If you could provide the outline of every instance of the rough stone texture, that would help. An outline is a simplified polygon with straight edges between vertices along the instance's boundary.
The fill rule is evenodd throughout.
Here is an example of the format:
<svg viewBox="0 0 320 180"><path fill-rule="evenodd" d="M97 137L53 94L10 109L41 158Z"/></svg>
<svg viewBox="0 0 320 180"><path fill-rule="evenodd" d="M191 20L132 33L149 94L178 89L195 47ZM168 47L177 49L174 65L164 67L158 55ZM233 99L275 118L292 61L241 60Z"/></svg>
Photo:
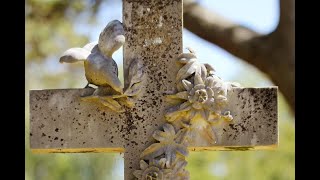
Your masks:
<svg viewBox="0 0 320 180"><path fill-rule="evenodd" d="M112 111L105 111L105 107L100 106L87 102L80 101L80 95L84 93L92 93L93 89L67 89L65 90L34 90L30 91L30 145L33 150L37 152L64 152L79 152L96 151L95 148L106 148L103 150L112 152L117 151L124 151L122 144L124 140L121 135L124 130L124 122L125 118L124 114L116 113Z"/></svg>
<svg viewBox="0 0 320 180"><path fill-rule="evenodd" d="M128 67L131 61L136 58L141 58L146 68L146 85L142 91L142 95L139 99L135 108L127 113L128 129L127 137L131 140L125 144L125 179L129 179L133 178L132 171L139 168L139 157L142 151L154 142L151 136L155 129L160 129L165 122L164 115L164 110L167 106L165 105L164 98L165 92L171 90L175 85L175 76L179 67L174 61L182 51L182 0L154 0L150 1L138 0L123 0L123 22L126 34L126 42L124 46L124 58L125 78L126 76ZM134 124L135 128L130 128L130 124ZM128 82L124 84L127 86Z"/></svg>
<svg viewBox="0 0 320 180"><path fill-rule="evenodd" d="M139 115L133 112L135 115L134 120L128 126L126 123L129 112L123 113L116 113L101 106L101 107L91 103L81 101L79 96L83 93L93 89L70 89L68 90L34 90L30 91L30 145L32 150L36 152L123 152L125 148L127 152L131 142L136 148L144 145L147 138L150 142L151 136L145 137L140 137L146 134L147 129L142 127L142 131L137 131L145 120L139 120ZM190 146L189 150L236 150L267 149L275 147L278 142L277 99L277 88L235 88L228 93L229 107L234 118L234 124L223 124L216 128L218 142L215 146L209 147L201 147L196 144ZM161 121L153 121L155 127L148 127L153 130L158 129L160 123L165 123ZM133 131L130 137L127 133ZM134 139L139 137L141 139Z"/></svg>
<svg viewBox="0 0 320 180"><path fill-rule="evenodd" d="M232 123L223 123L216 127L214 127L217 137L217 144L210 147L206 147L196 146L198 144L190 145L190 149L194 151L203 150L243 150L266 149L272 149L278 146L278 122L277 97L278 87L271 87L269 88L234 88L228 92L228 104L227 109L230 110L233 117L234 118Z"/></svg>

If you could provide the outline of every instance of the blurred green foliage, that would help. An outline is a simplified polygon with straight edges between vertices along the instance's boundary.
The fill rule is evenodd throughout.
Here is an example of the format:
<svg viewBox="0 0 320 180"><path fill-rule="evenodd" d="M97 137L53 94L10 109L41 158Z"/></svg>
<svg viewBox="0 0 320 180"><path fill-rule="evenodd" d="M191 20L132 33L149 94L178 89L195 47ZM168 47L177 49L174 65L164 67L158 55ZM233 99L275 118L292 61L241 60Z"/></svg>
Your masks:
<svg viewBox="0 0 320 180"><path fill-rule="evenodd" d="M70 47L85 45L88 41L88 36L78 33L74 27L79 17L89 25L95 25L95 15L98 11L102 3L108 3L108 1L94 0L81 1L77 0L27 0L25 5L26 9L26 82L25 93L26 101L25 135L26 143L25 147L26 163L25 175L27 180L98 180L123 179L123 169L119 168L122 158L119 154L112 153L104 154L68 154L32 154L29 147L29 89L42 89L75 88L84 87L86 83L83 69L81 64L70 66L60 65L57 63L59 54ZM279 147L273 151L258 151L236 152L227 151L223 152L219 151L213 152L192 152L188 158L188 166L187 168L190 172L192 180L222 179L234 180L238 179L253 180L290 180L295 179L294 173L295 167L295 131L294 116L290 111L282 95L279 98L279 129L280 133L279 137ZM267 77L255 68L245 64L238 75L231 81L238 81L244 86L261 86L264 82L270 83Z"/></svg>

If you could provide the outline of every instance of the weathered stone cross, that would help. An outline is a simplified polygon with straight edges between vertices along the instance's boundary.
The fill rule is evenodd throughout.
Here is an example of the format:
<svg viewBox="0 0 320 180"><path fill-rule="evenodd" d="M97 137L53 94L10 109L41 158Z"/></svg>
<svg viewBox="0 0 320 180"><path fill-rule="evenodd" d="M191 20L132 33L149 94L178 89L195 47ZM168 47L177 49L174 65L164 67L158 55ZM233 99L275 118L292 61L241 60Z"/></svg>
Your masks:
<svg viewBox="0 0 320 180"><path fill-rule="evenodd" d="M60 153L115 152L124 152L125 171L125 180L133 179L133 171L140 168L140 153L156 141L151 137L155 130L162 130L163 125L167 122L164 116L165 110L169 108L169 104L165 100L168 91L172 90L176 85L176 76L179 69L176 59L182 51L182 0L154 0L150 2L142 0L123 0L123 23L125 28L126 40L124 47L124 77L128 77L128 69L132 59L141 59L145 67L146 82L141 91L141 95L133 108L126 108L126 112L118 113L102 106L79 100L81 95L94 90L89 88L81 89L30 90L30 145L33 152L38 153ZM197 141L189 145L188 149L192 151L205 150L244 150L271 149L276 147L278 142L277 109L277 88L272 86L267 88L232 88L228 93L228 102L227 109L231 111L233 122L216 129L217 144L204 145ZM129 85L128 79L125 78L125 87Z"/></svg>

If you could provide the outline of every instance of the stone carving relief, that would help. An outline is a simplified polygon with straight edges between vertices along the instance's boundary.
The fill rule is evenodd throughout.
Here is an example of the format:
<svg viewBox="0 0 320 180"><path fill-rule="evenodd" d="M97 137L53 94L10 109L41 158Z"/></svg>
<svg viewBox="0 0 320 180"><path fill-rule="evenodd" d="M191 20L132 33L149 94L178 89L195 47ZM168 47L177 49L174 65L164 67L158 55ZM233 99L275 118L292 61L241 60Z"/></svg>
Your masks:
<svg viewBox="0 0 320 180"><path fill-rule="evenodd" d="M134 174L139 180L151 179L164 180L175 179L184 180L189 179L189 173L184 169L187 164L185 159L188 154L188 146L194 144L206 146L216 144L218 140L214 131L213 127L221 121L230 122L233 120L232 113L225 108L228 102L227 95L229 88L241 86L237 83L225 82L218 77L213 67L208 64L203 64L199 63L193 50L189 49L190 53L184 53L180 54L176 61L182 66L176 76L176 91L166 96L166 100L171 106L166 110L165 115L167 123L163 125L163 131L156 130L153 135L153 138L158 141L145 149L141 154L140 169L135 171Z"/></svg>
<svg viewBox="0 0 320 180"><path fill-rule="evenodd" d="M90 84L96 85L97 87L92 94L85 94L82 96L82 100L87 101L92 101L103 105L117 112L124 112L124 106L133 107L134 103L133 98L139 94L139 91L143 83L144 76L143 63L137 59L133 60L129 68L129 74L130 86L125 90L123 90L123 85L118 77L118 68L116 63L112 57L113 53L121 47L125 42L124 30L121 21L115 20L109 23L100 34L98 43L90 43L81 48L73 48L69 49L63 53L60 59L60 63L72 63L82 61L84 62L85 76L88 82L85 88L90 88Z"/></svg>

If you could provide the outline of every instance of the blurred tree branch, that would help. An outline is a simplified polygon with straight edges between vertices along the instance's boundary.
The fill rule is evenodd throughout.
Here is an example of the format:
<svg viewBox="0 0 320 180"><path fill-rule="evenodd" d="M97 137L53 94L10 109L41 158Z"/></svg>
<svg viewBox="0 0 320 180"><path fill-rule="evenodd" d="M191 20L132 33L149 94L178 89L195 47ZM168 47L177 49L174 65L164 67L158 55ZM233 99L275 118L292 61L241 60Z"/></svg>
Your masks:
<svg viewBox="0 0 320 180"><path fill-rule="evenodd" d="M294 53L295 49L294 24L294 0L279 0L280 4L280 20L276 29L269 34L260 34L244 26L234 23L202 6L196 2L191 0L184 0L184 27L193 33L206 40L219 46L234 55L255 66L263 72L267 74L275 84L279 86L280 91L283 93L293 112L295 108L295 58Z"/></svg>

